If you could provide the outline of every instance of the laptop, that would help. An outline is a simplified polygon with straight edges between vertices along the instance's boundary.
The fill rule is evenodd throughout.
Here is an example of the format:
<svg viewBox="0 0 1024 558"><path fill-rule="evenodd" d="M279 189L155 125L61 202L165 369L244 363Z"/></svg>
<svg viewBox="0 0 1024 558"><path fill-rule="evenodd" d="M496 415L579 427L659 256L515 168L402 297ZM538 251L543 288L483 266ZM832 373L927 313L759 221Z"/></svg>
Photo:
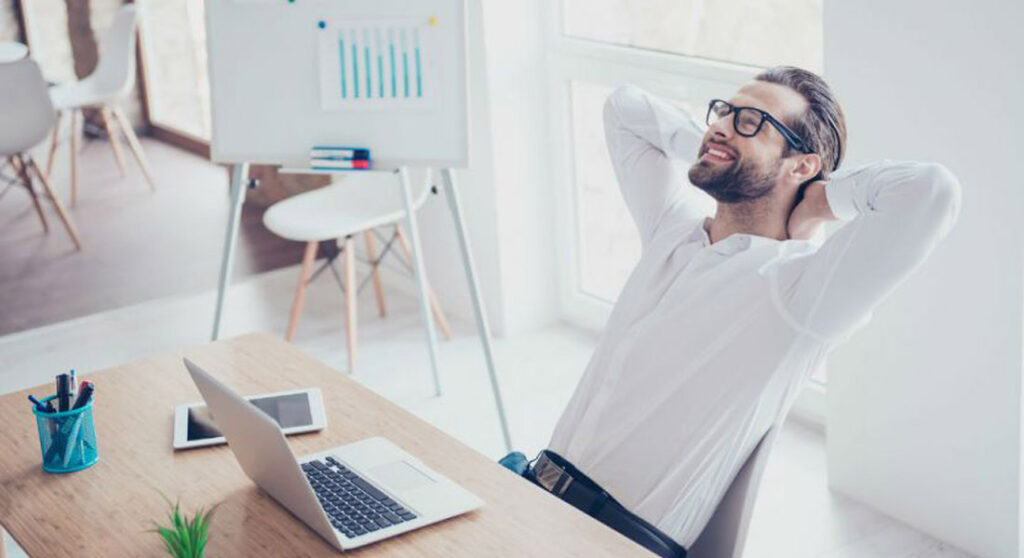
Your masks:
<svg viewBox="0 0 1024 558"><path fill-rule="evenodd" d="M481 507L484 502L472 493L426 466L414 457L384 438L374 437L299 458L295 457L275 421L194 363L184 358L184 363L235 456L247 476L274 499L310 528L339 550L353 549L429 525Z"/></svg>

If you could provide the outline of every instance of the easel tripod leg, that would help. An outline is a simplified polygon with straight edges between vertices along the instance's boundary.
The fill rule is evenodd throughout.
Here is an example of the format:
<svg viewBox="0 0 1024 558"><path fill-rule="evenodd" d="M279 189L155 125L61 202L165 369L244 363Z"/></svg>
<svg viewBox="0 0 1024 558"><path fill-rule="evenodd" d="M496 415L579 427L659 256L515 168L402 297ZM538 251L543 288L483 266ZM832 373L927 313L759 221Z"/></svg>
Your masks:
<svg viewBox="0 0 1024 558"><path fill-rule="evenodd" d="M237 239L241 211L245 196L245 184L248 178L248 163L241 163L233 166L231 173L229 218L225 236L220 273L212 334L212 340L218 339L226 290L232 272L235 246Z"/></svg>
<svg viewBox="0 0 1024 558"><path fill-rule="evenodd" d="M412 267L419 294L421 314L426 329L429 353L436 395L440 396L442 392L440 382L437 357L437 339L433 320L430 310L417 220L410 184L408 167L402 167L398 170L400 178L400 185L412 249Z"/></svg>
<svg viewBox="0 0 1024 558"><path fill-rule="evenodd" d="M512 446L510 432L501 392L496 372L491 341L491 337L472 258L468 237L466 232L460 204L451 169L441 169L442 180L444 184L445 194L455 227L474 311L475 318L482 345L490 381L504 441L507 451L512 451Z"/></svg>

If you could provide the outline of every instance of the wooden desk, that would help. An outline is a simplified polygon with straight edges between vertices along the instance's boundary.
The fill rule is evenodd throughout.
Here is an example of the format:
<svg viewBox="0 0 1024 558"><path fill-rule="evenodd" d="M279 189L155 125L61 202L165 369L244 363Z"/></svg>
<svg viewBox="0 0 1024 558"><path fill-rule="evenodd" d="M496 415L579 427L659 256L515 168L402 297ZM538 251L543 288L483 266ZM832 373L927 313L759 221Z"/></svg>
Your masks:
<svg viewBox="0 0 1024 558"><path fill-rule="evenodd" d="M202 400L178 354L124 365L86 376L97 384L95 414L100 460L93 468L64 476L42 472L35 422L25 395L49 393L51 386L0 396L0 523L31 557L86 556L161 556L163 549L157 536L149 532L155 521L166 522L167 507L158 492L180 498L186 510L217 504L208 555L219 557L335 556L333 548L258 489L244 474L227 446L175 452L172 448L173 406ZM354 551L359 556L636 556L650 556L644 549L532 485L397 406L273 336L258 334L226 340L182 352L239 392L246 394L319 386L323 392L329 427L321 432L288 437L294 453L303 455L375 435L384 436L485 500L485 507L466 515Z"/></svg>

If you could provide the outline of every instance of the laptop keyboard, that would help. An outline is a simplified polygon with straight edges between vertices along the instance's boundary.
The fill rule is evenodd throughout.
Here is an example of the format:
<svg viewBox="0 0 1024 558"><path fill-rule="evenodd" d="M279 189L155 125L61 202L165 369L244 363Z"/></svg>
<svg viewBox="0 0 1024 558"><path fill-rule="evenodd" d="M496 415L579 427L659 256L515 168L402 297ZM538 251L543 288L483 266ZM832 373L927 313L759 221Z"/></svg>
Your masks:
<svg viewBox="0 0 1024 558"><path fill-rule="evenodd" d="M393 500L332 457L328 457L324 460L315 460L300 465L333 526L349 538L353 538L413 519L417 516Z"/></svg>

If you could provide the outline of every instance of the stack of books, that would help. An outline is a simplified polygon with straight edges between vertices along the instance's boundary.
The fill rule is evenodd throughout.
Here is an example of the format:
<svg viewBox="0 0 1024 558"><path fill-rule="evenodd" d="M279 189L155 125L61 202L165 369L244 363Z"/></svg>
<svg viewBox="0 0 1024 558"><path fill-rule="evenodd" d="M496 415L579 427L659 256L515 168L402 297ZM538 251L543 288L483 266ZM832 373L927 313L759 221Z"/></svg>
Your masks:
<svg viewBox="0 0 1024 558"><path fill-rule="evenodd" d="M369 169L371 165L370 150L366 148L361 148L326 146L314 146L310 153L310 167L317 170L328 170L349 169L360 170Z"/></svg>

